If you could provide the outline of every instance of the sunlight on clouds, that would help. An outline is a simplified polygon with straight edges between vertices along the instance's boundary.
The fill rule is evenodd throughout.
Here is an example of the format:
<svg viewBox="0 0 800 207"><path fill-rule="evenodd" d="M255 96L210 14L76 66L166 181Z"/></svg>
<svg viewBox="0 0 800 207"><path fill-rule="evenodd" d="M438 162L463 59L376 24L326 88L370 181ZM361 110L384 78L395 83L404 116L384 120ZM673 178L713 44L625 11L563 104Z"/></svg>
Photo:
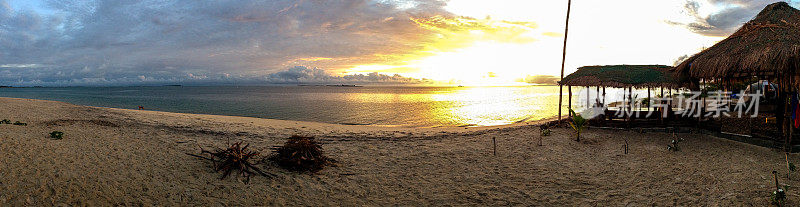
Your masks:
<svg viewBox="0 0 800 207"><path fill-rule="evenodd" d="M306 61L311 62L327 60L331 60L334 58L320 57L310 57L306 58L301 58L294 60L297 61Z"/></svg>
<svg viewBox="0 0 800 207"><path fill-rule="evenodd" d="M506 42L523 43L531 42L536 40L531 32L537 27L535 23L531 22L520 22L500 21L489 19L478 19L461 17L449 18L441 16L435 16L430 18L410 18L420 27L437 33L438 41L428 49L435 50L446 50L470 44L476 41L486 40L490 40Z"/></svg>
<svg viewBox="0 0 800 207"><path fill-rule="evenodd" d="M549 75L558 76L560 72L563 37L564 17L566 13L566 1L499 0L495 1L469 0L449 1L446 9L459 17L436 16L425 18L411 18L419 27L435 33L428 42L423 42L420 50L403 54L389 54L386 58L395 62L353 67L344 72L397 71L404 76L429 78L449 83L476 85L513 85L530 75ZM685 12L686 1L665 1L649 2L634 0L613 1L573 1L570 27L570 36L565 73L569 74L579 67L587 65L622 64L662 64L671 65L677 57L694 53L720 40L720 37L707 37L669 23L669 21L693 21ZM699 15L705 15L721 8L703 6ZM416 72L404 71L400 68L417 68Z"/></svg>
<svg viewBox="0 0 800 207"><path fill-rule="evenodd" d="M530 54L529 45L546 36L536 33L537 24L530 22L519 22L461 17L448 18L441 16L435 16L428 18L410 18L421 28L434 32L431 40L422 45L422 49L410 54L388 55L384 57L375 54L375 58L400 59L396 65L384 64L376 64L356 66L346 70L346 74L378 71L383 72L394 71L399 74L410 77L427 78L442 81L475 85L490 84L507 85L525 74L525 60L530 59L524 57ZM497 75L486 75L491 72Z"/></svg>
<svg viewBox="0 0 800 207"><path fill-rule="evenodd" d="M529 61L531 52L528 44L501 43L493 42L477 42L472 46L460 49L450 52L443 52L436 55L419 60L413 61L412 66L420 68L422 77L429 77L435 80L452 80L457 83L471 85L507 85L514 82L516 78L523 76L531 70Z"/></svg>
<svg viewBox="0 0 800 207"><path fill-rule="evenodd" d="M200 2L182 1L174 6L147 1L124 3L117 1L55 1L40 5L26 1L0 1L0 32L6 41L0 51L0 74L0 82L32 85L44 82L57 85L81 84L96 80L101 84L134 84L138 81L156 82L203 81L210 83L248 82L259 83L266 76L282 81L297 81L298 74L305 74L301 80L351 80L340 77L349 77L361 80L391 80L395 82L420 83L395 76L436 79L450 85L505 85L529 82L526 77L558 77L560 72L567 0L549 1L517 0L394 0L358 1L257 1L253 0ZM664 1L622 0L598 1L577 1L572 1L565 75L587 65L630 64L673 64L678 57L690 55L714 44L771 1L668 0ZM280 77L268 76L296 66L306 66L305 70L295 70ZM308 75L308 71L323 74ZM796 6L798 1L789 1Z"/></svg>

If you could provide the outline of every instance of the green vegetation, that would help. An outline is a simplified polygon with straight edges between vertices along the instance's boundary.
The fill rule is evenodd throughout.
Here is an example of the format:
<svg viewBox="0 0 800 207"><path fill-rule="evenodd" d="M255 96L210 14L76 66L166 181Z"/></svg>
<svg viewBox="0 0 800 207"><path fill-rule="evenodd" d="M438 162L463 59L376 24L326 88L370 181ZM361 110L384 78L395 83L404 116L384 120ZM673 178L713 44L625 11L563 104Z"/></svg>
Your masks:
<svg viewBox="0 0 800 207"><path fill-rule="evenodd" d="M540 135L543 136L549 136L551 134L551 130L547 129L540 129Z"/></svg>
<svg viewBox="0 0 800 207"><path fill-rule="evenodd" d="M579 115L577 115L571 108L570 110L571 120L570 125L572 128L576 133L576 141L580 142L580 135L583 130L587 125L588 124L588 120Z"/></svg>
<svg viewBox="0 0 800 207"><path fill-rule="evenodd" d="M786 193L787 192L789 187L788 185L785 185L781 188L779 188L772 192L770 199L772 204L778 206L786 206L786 202L787 198Z"/></svg>
<svg viewBox="0 0 800 207"><path fill-rule="evenodd" d="M0 121L0 124L11 124L11 121L7 119L2 119L4 120Z"/></svg>
<svg viewBox="0 0 800 207"><path fill-rule="evenodd" d="M54 131L50 133L50 138L55 140L59 140L63 138L64 133L59 131Z"/></svg>

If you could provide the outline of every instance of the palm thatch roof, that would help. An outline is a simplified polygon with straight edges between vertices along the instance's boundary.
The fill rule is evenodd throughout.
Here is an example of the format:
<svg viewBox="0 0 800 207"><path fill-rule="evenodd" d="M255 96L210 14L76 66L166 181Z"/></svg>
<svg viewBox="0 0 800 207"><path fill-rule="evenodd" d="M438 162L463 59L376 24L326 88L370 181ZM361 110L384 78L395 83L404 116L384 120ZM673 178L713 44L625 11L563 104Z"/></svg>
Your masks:
<svg viewBox="0 0 800 207"><path fill-rule="evenodd" d="M581 67L575 72L563 78L559 83L563 85L576 86L597 86L622 88L633 87L637 88L654 87L659 87L678 88L684 86L678 79L672 70L673 67L662 65L608 65L604 66L587 66Z"/></svg>
<svg viewBox="0 0 800 207"><path fill-rule="evenodd" d="M676 67L677 73L693 78L739 78L757 76L764 76L779 77L790 73L794 74L800 67L800 12L783 1L766 6L753 20L746 23L732 35L684 61Z"/></svg>

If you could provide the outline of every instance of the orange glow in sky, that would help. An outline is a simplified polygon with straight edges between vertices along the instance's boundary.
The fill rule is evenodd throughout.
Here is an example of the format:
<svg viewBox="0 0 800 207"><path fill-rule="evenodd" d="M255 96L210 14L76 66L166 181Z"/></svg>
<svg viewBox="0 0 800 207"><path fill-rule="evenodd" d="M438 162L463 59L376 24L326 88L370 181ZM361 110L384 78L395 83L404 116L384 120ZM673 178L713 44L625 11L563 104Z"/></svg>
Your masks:
<svg viewBox="0 0 800 207"><path fill-rule="evenodd" d="M458 0L448 2L448 10L458 16L450 17L437 16L411 18L420 29L435 33L432 37L425 39L417 50L403 53L373 54L373 59L384 60L361 64L355 63L349 66L332 70L342 75L372 73L397 74L408 77L433 79L445 85L520 85L523 77L534 75L547 75L558 76L560 71L566 1L499 0L495 1ZM681 21L687 19L683 13L685 1L655 1L621 0L617 1L574 1L572 7L566 68L564 73L568 74L585 65L630 64L658 64L671 65L680 56L694 53L719 41L723 37L710 37L694 33L683 27L668 24L667 21ZM321 61L335 61L335 59L313 59Z"/></svg>

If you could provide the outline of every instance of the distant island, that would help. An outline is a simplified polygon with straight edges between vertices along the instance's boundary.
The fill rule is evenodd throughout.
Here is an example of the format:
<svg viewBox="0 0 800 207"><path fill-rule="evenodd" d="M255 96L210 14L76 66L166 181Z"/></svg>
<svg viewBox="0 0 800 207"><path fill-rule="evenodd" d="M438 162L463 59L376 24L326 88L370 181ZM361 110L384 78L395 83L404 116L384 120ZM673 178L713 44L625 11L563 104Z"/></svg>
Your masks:
<svg viewBox="0 0 800 207"><path fill-rule="evenodd" d="M315 85L309 84L298 84L298 86L318 86L335 87L362 87L364 86L354 85L342 84L338 85L330 84L325 85L319 84Z"/></svg>
<svg viewBox="0 0 800 207"><path fill-rule="evenodd" d="M0 88L44 88L44 86L39 86L25 87L9 86L0 86Z"/></svg>

